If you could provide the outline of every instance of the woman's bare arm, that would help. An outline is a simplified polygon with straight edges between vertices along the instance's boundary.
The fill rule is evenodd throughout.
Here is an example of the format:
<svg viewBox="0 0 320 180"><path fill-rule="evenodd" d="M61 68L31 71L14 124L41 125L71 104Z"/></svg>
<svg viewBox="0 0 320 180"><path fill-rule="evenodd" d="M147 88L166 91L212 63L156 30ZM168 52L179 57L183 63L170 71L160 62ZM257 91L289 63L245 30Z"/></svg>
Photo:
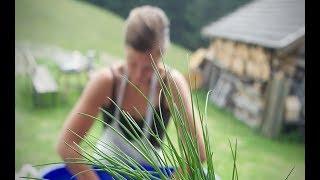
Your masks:
<svg viewBox="0 0 320 180"><path fill-rule="evenodd" d="M97 115L99 111L99 107L108 102L107 97L111 95L113 78L110 69L106 70L97 72L89 82L83 92L78 101L70 113L66 120L64 124L58 140L57 149L58 154L66 161L68 161L68 158L82 158L80 154L79 154L71 148L66 145L65 142L72 146L75 149L80 152L82 151L73 143L80 144L82 140L67 129L70 129L77 133L80 137L84 137L89 130L93 124L95 120L77 113L84 113L89 114L93 116ZM83 164L72 164L70 163L66 165L70 171L74 174L78 173L82 171L87 171L91 167ZM97 175L93 171L90 171L77 176L78 179L97 179Z"/></svg>
<svg viewBox="0 0 320 180"><path fill-rule="evenodd" d="M171 85L170 85L173 91L174 96L174 100L178 106L179 103L180 105L180 101L178 97L181 96L182 102L185 108L187 119L186 119L189 130L193 137L196 137L201 162L202 162L206 161L206 157L204 141L200 119L198 117L197 113L193 114L195 115L194 117L196 118L193 118L192 105L190 92L188 84L185 78L182 74L175 70L171 72L171 74L174 81L173 83L171 79ZM192 120L195 119L195 122Z"/></svg>

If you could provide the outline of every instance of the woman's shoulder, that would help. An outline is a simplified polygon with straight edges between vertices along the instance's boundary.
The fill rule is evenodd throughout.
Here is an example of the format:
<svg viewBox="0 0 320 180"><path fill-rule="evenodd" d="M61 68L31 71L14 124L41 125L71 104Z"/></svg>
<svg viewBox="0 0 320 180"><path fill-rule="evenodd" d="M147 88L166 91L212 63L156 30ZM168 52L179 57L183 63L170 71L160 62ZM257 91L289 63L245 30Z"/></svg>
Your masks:
<svg viewBox="0 0 320 180"><path fill-rule="evenodd" d="M106 82L106 83L111 81L113 80L113 76L112 71L110 67L106 67L104 68L103 68L96 70L95 71L91 73L90 77L90 81L97 82Z"/></svg>
<svg viewBox="0 0 320 180"><path fill-rule="evenodd" d="M173 87L177 86L179 88L188 88L188 83L187 78L188 80L188 76L185 75L178 70L172 67L171 68L167 68L168 70L166 71L170 73L168 77L168 82L176 85L174 86Z"/></svg>
<svg viewBox="0 0 320 180"><path fill-rule="evenodd" d="M171 78L175 81L182 80L186 79L185 78L183 74L181 72L174 68L169 66L166 66L166 71L170 73L170 76L169 80Z"/></svg>
<svg viewBox="0 0 320 180"><path fill-rule="evenodd" d="M90 77L90 81L92 82L111 87L115 83L112 83L121 76L123 69L123 64L121 63L115 63L110 66L98 69L91 73Z"/></svg>

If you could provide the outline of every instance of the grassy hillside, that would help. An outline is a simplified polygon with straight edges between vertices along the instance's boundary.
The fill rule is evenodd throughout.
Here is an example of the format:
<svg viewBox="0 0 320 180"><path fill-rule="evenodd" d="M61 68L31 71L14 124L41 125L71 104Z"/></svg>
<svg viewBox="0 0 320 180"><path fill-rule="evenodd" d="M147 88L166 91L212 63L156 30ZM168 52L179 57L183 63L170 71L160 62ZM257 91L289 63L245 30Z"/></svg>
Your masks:
<svg viewBox="0 0 320 180"><path fill-rule="evenodd" d="M107 11L81 1L59 0L52 1L34 0L20 0L15 2L15 31L16 41L31 41L37 43L43 43L56 45L71 50L78 50L85 52L89 49L95 49L100 52L106 52L112 55L120 57L124 57L123 46L123 34L124 20L117 16ZM187 63L187 55L188 51L173 44L172 45L165 59L167 63L179 69L185 71Z"/></svg>
<svg viewBox="0 0 320 180"><path fill-rule="evenodd" d="M35 0L16 0L15 20L16 30L15 29L16 42L25 41L56 45L67 49L85 51L89 49L96 49L100 52L106 52L114 56L123 57L122 38L123 20L111 13L80 1L60 0L51 1ZM211 141L214 151L215 166L218 174L224 179L231 179L232 158L228 143L229 138L233 141L238 138L238 161L239 179L284 179L294 165L295 167L293 174L289 179L299 180L304 179L304 151L304 145L293 142L267 139L256 133L236 119L230 114L210 104L208 115L208 126L212 136ZM20 169L21 165L26 163L37 164L59 161L58 157L54 150L57 136L64 120L81 92L72 89L59 105L51 108L34 108L32 104L30 82L24 77L17 77L15 83L16 87L15 91L16 103L15 112L16 116L15 123L15 164L16 170ZM172 44L165 61L182 71L186 70L186 59L188 51ZM98 135L101 131L101 127L98 123L91 131ZM194 92L200 95L200 104L204 103L205 92ZM50 71L56 72L56 68L48 63ZM174 133L173 126L169 126L169 133Z"/></svg>

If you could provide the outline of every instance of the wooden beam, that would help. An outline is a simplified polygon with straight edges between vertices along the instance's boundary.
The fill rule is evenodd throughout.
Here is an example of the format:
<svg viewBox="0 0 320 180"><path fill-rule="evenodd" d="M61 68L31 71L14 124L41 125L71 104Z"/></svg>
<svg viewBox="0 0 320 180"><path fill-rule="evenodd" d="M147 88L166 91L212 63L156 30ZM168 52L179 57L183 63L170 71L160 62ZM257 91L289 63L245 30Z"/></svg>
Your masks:
<svg viewBox="0 0 320 180"><path fill-rule="evenodd" d="M281 72L277 72L269 83L267 90L266 102L263 117L261 129L262 134L266 135L265 136L273 138L278 136L280 134L282 126L283 121L283 117L284 107L285 98L288 94L290 85L290 81L283 76L285 75Z"/></svg>

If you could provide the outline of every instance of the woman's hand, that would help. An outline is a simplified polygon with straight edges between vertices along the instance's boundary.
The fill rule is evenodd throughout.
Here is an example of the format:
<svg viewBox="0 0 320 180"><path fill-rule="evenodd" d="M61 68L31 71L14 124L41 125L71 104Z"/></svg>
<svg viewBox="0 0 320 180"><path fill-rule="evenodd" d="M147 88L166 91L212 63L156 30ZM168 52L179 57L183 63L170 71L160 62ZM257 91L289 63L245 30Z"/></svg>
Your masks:
<svg viewBox="0 0 320 180"><path fill-rule="evenodd" d="M178 180L179 179L177 173L177 171L181 173L182 173L182 171L180 167L179 167L176 172L175 170L171 176L171 179L174 180Z"/></svg>

